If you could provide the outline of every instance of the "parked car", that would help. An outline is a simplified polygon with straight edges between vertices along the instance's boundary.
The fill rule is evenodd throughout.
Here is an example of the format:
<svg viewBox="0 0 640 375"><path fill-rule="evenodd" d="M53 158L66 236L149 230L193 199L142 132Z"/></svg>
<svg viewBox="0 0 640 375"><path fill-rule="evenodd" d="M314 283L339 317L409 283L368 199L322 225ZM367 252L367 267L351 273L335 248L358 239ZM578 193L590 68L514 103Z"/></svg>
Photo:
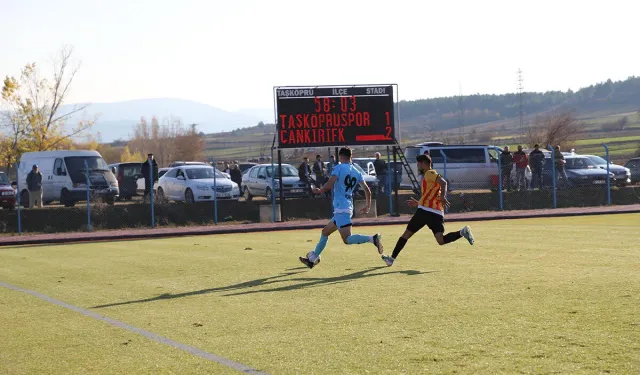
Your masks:
<svg viewBox="0 0 640 375"><path fill-rule="evenodd" d="M566 154L565 159L566 163L565 168L570 184L575 187L585 187L602 185L606 185L607 181L607 172L599 167L592 161L588 157L574 154ZM545 158L545 164L543 172L543 182L545 186L550 187L553 183L553 169L551 156ZM615 175L611 172L609 176L611 184L615 183ZM558 172L556 169L556 179ZM563 182L559 182L561 187Z"/></svg>
<svg viewBox="0 0 640 375"><path fill-rule="evenodd" d="M239 163L238 166L240 170L242 173L243 174L252 167L258 164L254 163Z"/></svg>
<svg viewBox="0 0 640 375"><path fill-rule="evenodd" d="M0 207L7 209L14 209L16 204L16 191L9 180L7 176L4 172L0 172Z"/></svg>
<svg viewBox="0 0 640 375"><path fill-rule="evenodd" d="M157 199L160 201L182 201L189 203L208 201L212 201L216 198L222 200L238 200L240 196L239 188L237 184L225 178L221 173L211 166L203 165L185 165L180 167L172 168L159 179L157 190Z"/></svg>
<svg viewBox="0 0 640 375"><path fill-rule="evenodd" d="M98 151L83 151L79 150L67 151L53 151L31 152L23 154L20 160L18 169L20 181L20 202L27 207L29 200L29 192L27 188L26 179L33 165L37 165L43 177L42 186L44 203L50 203L54 201L58 201L67 207L72 207L78 202L87 200L87 183L85 162L87 162L89 170L89 187L91 196L104 199L108 204L112 204L119 195L119 183Z"/></svg>
<svg viewBox="0 0 640 375"><path fill-rule="evenodd" d="M138 194L140 184L142 184L142 190L144 190L144 177L141 172L143 162L129 162L125 163L121 163L111 164L108 166L118 181L119 189L119 199L130 199Z"/></svg>
<svg viewBox="0 0 640 375"><path fill-rule="evenodd" d="M173 163L169 164L168 168L173 168L181 166L192 165L210 165L204 162L190 161L174 161Z"/></svg>
<svg viewBox="0 0 640 375"><path fill-rule="evenodd" d="M632 183L635 183L640 182L640 157L636 158L634 158L628 161L625 165L625 167L629 169L631 174L630 179Z"/></svg>
<svg viewBox="0 0 640 375"><path fill-rule="evenodd" d="M625 186L631 183L631 173L630 169L622 166L611 163L609 163L609 171L615 175L616 183L617 186ZM581 155L588 158L598 166L602 169L607 170L607 161L601 157L593 155Z"/></svg>
<svg viewBox="0 0 640 375"><path fill-rule="evenodd" d="M416 158L417 156L428 152L432 159L434 168L444 174L445 156L446 160L447 179L451 189L488 189L496 186L497 178L497 162L501 148L489 145L444 145L438 142L431 142L407 147L404 152L406 158L415 176L418 177ZM405 174L401 184L403 188L414 189L409 179Z"/></svg>
<svg viewBox="0 0 640 375"><path fill-rule="evenodd" d="M137 194L141 196L145 195L144 194L145 186L145 181L144 177L142 178L137 180ZM158 178L160 178L170 170L173 168L159 168L158 171ZM156 181L153 187L154 195L157 195L157 189L159 181Z"/></svg>
<svg viewBox="0 0 640 375"><path fill-rule="evenodd" d="M251 200L255 196L262 196L271 199L272 193L272 180L276 194L279 194L280 184L280 173L277 173L278 170L277 163L274 168L276 173L272 173L272 168L271 164L258 164L249 169L243 176L242 182L244 195L247 200ZM299 197L305 197L311 195L308 187L298 178L298 170L289 164L282 164L282 173L283 194L286 198Z"/></svg>
<svg viewBox="0 0 640 375"><path fill-rule="evenodd" d="M353 164L357 165L363 170L365 174L375 176L376 172L375 173L375 168L373 164L373 161L375 161L375 158L352 158Z"/></svg>
<svg viewBox="0 0 640 375"><path fill-rule="evenodd" d="M358 164L354 163L354 168L360 172L363 176L363 179L369 187L373 195L378 191L378 179L374 175L370 175L366 173L364 169ZM355 194L360 196L364 196L364 191L361 189L359 183L354 190Z"/></svg>

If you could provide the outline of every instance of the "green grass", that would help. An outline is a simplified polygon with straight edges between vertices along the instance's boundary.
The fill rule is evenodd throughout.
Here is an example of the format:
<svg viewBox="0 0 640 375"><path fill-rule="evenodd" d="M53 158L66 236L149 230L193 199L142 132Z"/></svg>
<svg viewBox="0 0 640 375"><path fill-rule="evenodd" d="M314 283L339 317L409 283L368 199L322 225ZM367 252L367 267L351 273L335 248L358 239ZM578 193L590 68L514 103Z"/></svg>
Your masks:
<svg viewBox="0 0 640 375"><path fill-rule="evenodd" d="M603 143L617 143L626 142L624 143L632 142L637 144L640 140L640 136L629 136L625 137L611 137L607 138L589 139L578 140L573 143L577 146L601 145Z"/></svg>
<svg viewBox="0 0 640 375"><path fill-rule="evenodd" d="M300 231L42 247L0 248L0 280L74 304L273 374L438 373L638 373L640 366L640 261L638 245L640 214L484 222L472 223L477 242L473 248L462 240L440 248L426 229L409 242L393 268L384 267L372 245L346 247L338 238L331 238L320 265L312 270L301 268L296 258L314 247L319 231ZM224 373L221 367L17 292L0 289L0 373ZM359 232L379 231L385 235L388 253L404 226L355 229ZM448 223L448 230L458 229L463 223Z"/></svg>

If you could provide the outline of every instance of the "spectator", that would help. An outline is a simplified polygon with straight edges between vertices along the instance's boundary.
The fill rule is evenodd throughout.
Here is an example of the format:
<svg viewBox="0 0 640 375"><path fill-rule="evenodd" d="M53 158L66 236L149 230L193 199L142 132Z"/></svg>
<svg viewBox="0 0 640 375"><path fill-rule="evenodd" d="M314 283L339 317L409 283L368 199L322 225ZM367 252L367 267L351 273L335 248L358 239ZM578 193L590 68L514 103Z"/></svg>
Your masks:
<svg viewBox="0 0 640 375"><path fill-rule="evenodd" d="M554 161L556 169L556 180L559 182L560 177L562 177L564 187L569 187L570 184L567 175L565 168L566 161L562 153L559 145L556 145L554 149Z"/></svg>
<svg viewBox="0 0 640 375"><path fill-rule="evenodd" d="M325 179L324 172L325 174L325 169L324 164L322 161L321 155L316 155L316 160L313 166L313 172L315 176L316 181L320 183L324 183Z"/></svg>
<svg viewBox="0 0 640 375"><path fill-rule="evenodd" d="M513 167L513 156L509 150L509 146L506 146L500 156L501 170L501 176L503 183L503 189L511 190L511 174Z"/></svg>
<svg viewBox="0 0 640 375"><path fill-rule="evenodd" d="M375 155L376 160L373 163L376 174L378 181L378 193L382 194L384 190L385 193L388 189L387 184L388 184L387 179L387 165L385 161L381 158L381 154L377 151Z"/></svg>
<svg viewBox="0 0 640 375"><path fill-rule="evenodd" d="M230 179L237 184L240 190L240 191L242 195L242 174L239 168L238 164L234 164L229 174L230 174Z"/></svg>
<svg viewBox="0 0 640 375"><path fill-rule="evenodd" d="M43 195L42 186L42 175L39 171L37 165L33 165L32 170L27 176L26 180L29 193L29 208L32 208L37 205L38 208L42 208L42 199Z"/></svg>
<svg viewBox="0 0 640 375"><path fill-rule="evenodd" d="M527 190L525 173L529 164L529 160L527 154L523 151L523 147L520 145L518 145L518 151L513 154L513 160L516 166L516 187L518 191Z"/></svg>
<svg viewBox="0 0 640 375"><path fill-rule="evenodd" d="M539 189L543 189L543 175L544 161L545 157L543 152L539 148L539 144L535 144L534 149L529 156L529 160L532 171L532 182L531 189L535 189L537 185Z"/></svg>
<svg viewBox="0 0 640 375"><path fill-rule="evenodd" d="M299 178L301 182L305 183L309 188L310 192L312 188L311 185L317 186L316 181L315 181L310 177L311 173L311 169L308 163L308 157L304 157L303 159L303 163L299 166L298 171Z"/></svg>
<svg viewBox="0 0 640 375"><path fill-rule="evenodd" d="M158 166L154 158L154 155L150 153L147 160L143 164L141 169L141 173L144 177L145 181L144 202L146 203L149 195L153 186L158 180ZM151 171L150 166L152 169Z"/></svg>
<svg viewBox="0 0 640 375"><path fill-rule="evenodd" d="M231 170L229 164L227 163L225 163L224 172L229 175L230 175Z"/></svg>

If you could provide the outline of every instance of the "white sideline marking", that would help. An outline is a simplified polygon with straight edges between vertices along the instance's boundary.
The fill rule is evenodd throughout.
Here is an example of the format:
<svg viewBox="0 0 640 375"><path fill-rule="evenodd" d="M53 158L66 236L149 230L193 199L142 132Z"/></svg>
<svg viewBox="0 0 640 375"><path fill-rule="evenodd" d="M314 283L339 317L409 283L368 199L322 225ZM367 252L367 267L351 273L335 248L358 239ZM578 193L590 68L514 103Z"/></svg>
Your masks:
<svg viewBox="0 0 640 375"><path fill-rule="evenodd" d="M21 288L0 281L0 286L16 291L28 294L56 305L79 313L85 316L90 317L143 336L154 341L185 351L194 355L223 365L247 374L264 375L268 375L267 373L256 370L237 362L231 360L173 340L128 324L90 311L47 296L34 291Z"/></svg>

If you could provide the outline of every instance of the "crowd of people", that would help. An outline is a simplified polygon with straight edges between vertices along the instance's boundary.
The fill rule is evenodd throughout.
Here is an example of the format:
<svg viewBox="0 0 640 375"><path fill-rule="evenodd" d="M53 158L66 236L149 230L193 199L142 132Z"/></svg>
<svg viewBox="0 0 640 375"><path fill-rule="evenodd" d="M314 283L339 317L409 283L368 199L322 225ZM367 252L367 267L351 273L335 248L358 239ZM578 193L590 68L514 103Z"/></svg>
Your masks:
<svg viewBox="0 0 640 375"><path fill-rule="evenodd" d="M535 144L534 148L528 155L523 149L522 145L517 146L518 151L511 153L509 146L505 146L503 151L500 156L502 185L504 190L514 190L521 191L529 189L543 189L543 174L545 163L545 157L544 153L540 148L539 144ZM559 145L554 147L554 161L558 181L562 180L565 187L569 186L569 180L565 168L566 161L562 153ZM527 168L531 170L532 176L531 186L527 186L526 173ZM515 183L512 182L511 176L514 165L516 173Z"/></svg>

